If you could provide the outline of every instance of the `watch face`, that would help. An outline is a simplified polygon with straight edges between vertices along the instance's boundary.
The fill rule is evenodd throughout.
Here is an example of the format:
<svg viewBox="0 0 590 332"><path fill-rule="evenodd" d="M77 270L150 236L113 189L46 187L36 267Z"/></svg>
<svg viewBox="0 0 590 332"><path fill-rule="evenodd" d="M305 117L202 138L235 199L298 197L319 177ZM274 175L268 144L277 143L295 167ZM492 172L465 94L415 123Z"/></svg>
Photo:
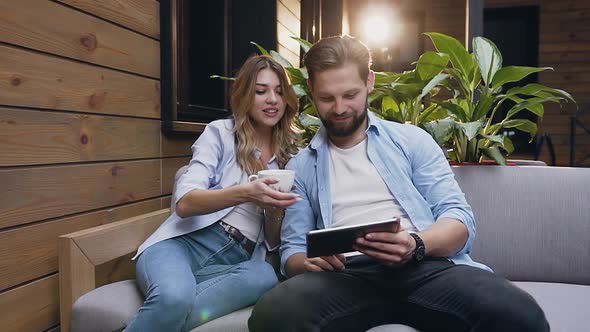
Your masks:
<svg viewBox="0 0 590 332"><path fill-rule="evenodd" d="M414 259L417 261L421 261L424 257L425 248L424 246L421 246L417 247L415 252L414 253Z"/></svg>

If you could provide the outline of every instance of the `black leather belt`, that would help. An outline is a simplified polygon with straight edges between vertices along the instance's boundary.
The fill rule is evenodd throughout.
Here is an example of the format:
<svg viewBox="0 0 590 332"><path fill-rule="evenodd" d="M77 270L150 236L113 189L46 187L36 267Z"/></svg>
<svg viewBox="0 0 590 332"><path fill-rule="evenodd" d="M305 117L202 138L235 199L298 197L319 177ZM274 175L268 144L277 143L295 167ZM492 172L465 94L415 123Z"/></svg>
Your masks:
<svg viewBox="0 0 590 332"><path fill-rule="evenodd" d="M253 253L256 243L252 241L245 236L236 228L222 221L219 221L219 223L232 238L242 245L243 248L251 254Z"/></svg>

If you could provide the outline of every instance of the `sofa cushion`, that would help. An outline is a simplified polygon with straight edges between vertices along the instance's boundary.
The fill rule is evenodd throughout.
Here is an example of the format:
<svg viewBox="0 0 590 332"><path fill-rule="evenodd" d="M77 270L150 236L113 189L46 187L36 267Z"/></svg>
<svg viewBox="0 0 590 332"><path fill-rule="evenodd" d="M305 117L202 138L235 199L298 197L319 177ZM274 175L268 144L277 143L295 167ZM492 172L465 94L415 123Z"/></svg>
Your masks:
<svg viewBox="0 0 590 332"><path fill-rule="evenodd" d="M477 232L471 256L475 260L490 266L495 272L512 280L546 282L558 282L590 285L590 248L588 240L590 233L590 189L590 169L578 168L530 166L461 166L452 168L456 178L475 214Z"/></svg>
<svg viewBox="0 0 590 332"><path fill-rule="evenodd" d="M135 280L125 280L100 287L84 295L77 300L73 307L71 327L71 332L105 332L120 331L133 317L143 303L143 297L136 285ZM195 328L190 332L248 332L247 321L253 307L248 307L243 309L236 311ZM370 332L415 332L414 329L401 325L385 325L386 329L371 328Z"/></svg>
<svg viewBox="0 0 590 332"><path fill-rule="evenodd" d="M143 303L143 297L136 285L135 280L127 280L113 283L97 288L90 292L85 294L74 303L72 310L71 332L108 332L120 330L126 323L132 319Z"/></svg>
<svg viewBox="0 0 590 332"><path fill-rule="evenodd" d="M588 331L588 317L590 314L590 286L583 285L556 283L534 282L514 282L515 285L532 295L544 311L552 331L556 332L567 331Z"/></svg>

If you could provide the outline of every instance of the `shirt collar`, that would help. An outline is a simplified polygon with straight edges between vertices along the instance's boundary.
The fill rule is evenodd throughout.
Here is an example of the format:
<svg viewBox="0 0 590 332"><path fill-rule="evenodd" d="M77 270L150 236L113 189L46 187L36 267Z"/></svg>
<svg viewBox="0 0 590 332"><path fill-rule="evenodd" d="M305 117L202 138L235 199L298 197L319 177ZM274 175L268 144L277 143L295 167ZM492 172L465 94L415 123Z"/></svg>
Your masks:
<svg viewBox="0 0 590 332"><path fill-rule="evenodd" d="M260 160L262 152L257 146L254 151L256 159ZM277 156L273 155L268 162L268 164L270 164L277 158L275 157Z"/></svg>

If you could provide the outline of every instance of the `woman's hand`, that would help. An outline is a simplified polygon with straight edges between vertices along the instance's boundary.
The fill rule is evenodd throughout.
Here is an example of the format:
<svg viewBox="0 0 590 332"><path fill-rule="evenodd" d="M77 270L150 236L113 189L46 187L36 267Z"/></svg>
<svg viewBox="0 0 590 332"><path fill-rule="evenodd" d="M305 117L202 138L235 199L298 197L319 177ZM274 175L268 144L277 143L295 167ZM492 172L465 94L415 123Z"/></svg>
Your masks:
<svg viewBox="0 0 590 332"><path fill-rule="evenodd" d="M276 179L272 178L265 178L263 179L259 179L249 183L244 184L247 195L249 199L248 200L263 208L285 208L301 200L299 195L292 193L285 193L272 189L269 185L280 182Z"/></svg>

